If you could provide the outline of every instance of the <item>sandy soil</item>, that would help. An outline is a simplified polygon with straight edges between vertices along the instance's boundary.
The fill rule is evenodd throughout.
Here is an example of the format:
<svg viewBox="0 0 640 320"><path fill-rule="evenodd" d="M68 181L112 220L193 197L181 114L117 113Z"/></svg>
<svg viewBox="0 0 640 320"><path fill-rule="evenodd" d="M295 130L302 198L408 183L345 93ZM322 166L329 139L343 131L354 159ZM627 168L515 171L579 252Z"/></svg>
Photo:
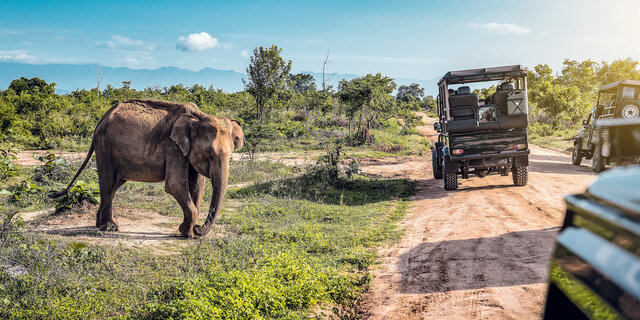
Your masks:
<svg viewBox="0 0 640 320"><path fill-rule="evenodd" d="M398 243L381 250L382 263L373 271L374 279L362 311L365 317L371 319L539 319L544 305L548 264L555 237L564 215L563 195L583 191L595 178L587 166L577 167L572 165L568 155L530 145L531 149L529 184L524 187L513 187L512 178L497 175L460 181L459 191L444 191L442 180L433 180L430 155L421 158L385 159L378 161L377 165L365 167L364 172L384 177L406 176L419 182L419 190L413 198L415 204L403 223L406 233ZM434 119L425 118L426 125L418 130L434 142L437 136L432 128Z"/></svg>

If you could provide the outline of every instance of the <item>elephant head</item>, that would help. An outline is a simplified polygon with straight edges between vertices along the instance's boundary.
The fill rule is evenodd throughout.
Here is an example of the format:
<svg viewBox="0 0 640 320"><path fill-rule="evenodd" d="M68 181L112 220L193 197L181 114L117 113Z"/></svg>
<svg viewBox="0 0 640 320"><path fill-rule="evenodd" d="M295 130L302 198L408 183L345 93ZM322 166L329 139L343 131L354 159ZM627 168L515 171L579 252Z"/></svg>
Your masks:
<svg viewBox="0 0 640 320"><path fill-rule="evenodd" d="M209 232L219 213L227 186L230 160L233 150L244 146L244 135L240 122L223 117L215 117L202 113L194 114L182 114L174 123L170 137L178 146L183 155L197 172L211 180L213 189L211 201L206 221L203 226L196 225L193 232L199 236L204 236Z"/></svg>

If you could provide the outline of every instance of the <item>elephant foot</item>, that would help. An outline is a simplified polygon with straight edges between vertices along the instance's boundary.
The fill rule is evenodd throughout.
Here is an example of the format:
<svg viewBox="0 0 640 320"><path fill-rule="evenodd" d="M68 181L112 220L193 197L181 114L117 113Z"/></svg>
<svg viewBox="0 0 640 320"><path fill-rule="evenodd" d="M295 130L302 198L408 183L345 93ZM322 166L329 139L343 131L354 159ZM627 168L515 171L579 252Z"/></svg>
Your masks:
<svg viewBox="0 0 640 320"><path fill-rule="evenodd" d="M115 221L111 220L108 221L103 223L97 224L97 229L101 231L110 231L117 232L119 231L119 227L117 223Z"/></svg>
<svg viewBox="0 0 640 320"><path fill-rule="evenodd" d="M183 223L179 226L179 231L183 237L188 238L194 238L195 236L193 229L191 224Z"/></svg>
<svg viewBox="0 0 640 320"><path fill-rule="evenodd" d="M196 236L200 237L205 236L208 234L211 229L210 225L208 228L199 225L195 225L193 229Z"/></svg>

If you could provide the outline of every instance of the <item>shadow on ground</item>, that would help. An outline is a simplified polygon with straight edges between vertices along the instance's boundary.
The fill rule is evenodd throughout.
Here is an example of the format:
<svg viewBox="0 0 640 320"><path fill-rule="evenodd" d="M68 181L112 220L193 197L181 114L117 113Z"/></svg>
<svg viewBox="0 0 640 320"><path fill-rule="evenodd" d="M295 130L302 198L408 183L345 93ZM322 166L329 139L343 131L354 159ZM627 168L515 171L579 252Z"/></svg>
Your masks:
<svg viewBox="0 0 640 320"><path fill-rule="evenodd" d="M106 231L101 231L92 226L82 226L78 227L68 227L42 231L45 233L53 235L65 236L70 237L75 236L79 236L99 238L121 238L135 240L173 240L183 238L178 233L154 232L151 231L147 232L141 232L137 231L133 232L127 231L112 232Z"/></svg>
<svg viewBox="0 0 640 320"><path fill-rule="evenodd" d="M402 292L414 294L419 293L436 293L457 290L476 289L494 287L501 287L541 283L545 283L550 254L559 228L553 228L512 232L493 237L423 243L401 256L399 260L402 277Z"/></svg>

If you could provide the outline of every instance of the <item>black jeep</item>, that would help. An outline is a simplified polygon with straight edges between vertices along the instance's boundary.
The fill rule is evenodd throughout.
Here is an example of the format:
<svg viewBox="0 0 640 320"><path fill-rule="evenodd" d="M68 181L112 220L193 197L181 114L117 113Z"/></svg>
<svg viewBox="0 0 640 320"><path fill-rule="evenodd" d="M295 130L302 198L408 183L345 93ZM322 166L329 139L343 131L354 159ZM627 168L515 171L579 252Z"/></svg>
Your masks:
<svg viewBox="0 0 640 320"><path fill-rule="evenodd" d="M628 161L626 159L615 157L615 151L607 149L606 141L601 140L601 133L605 134L604 138L606 138L606 130L603 126L602 131L598 131L599 123L605 121L614 121L613 119L633 120L638 119L640 112L640 81L634 80L624 80L604 85L599 89L597 103L591 110L583 122L583 128L574 139L574 148L572 156L572 163L579 166L584 158L592 160L592 168L594 172L600 172L609 164L613 162L617 164Z"/></svg>
<svg viewBox="0 0 640 320"><path fill-rule="evenodd" d="M527 138L528 112L526 84L527 71L520 65L498 67L448 72L438 83L439 93L437 101L439 121L434 126L439 135L432 154L433 170L435 179L444 179L444 189L455 190L458 186L458 175L464 179L468 178L470 173L482 178L491 173L499 173L504 176L512 172L514 185L525 186L528 179L528 156L529 152ZM452 85L491 81L502 81L494 94L482 100L466 86L460 86L455 92L448 87Z"/></svg>
<svg viewBox="0 0 640 320"><path fill-rule="evenodd" d="M582 194L567 196L565 200L567 205L565 220L557 237L557 242L550 265L548 292L544 315L544 320L557 319L640 319L640 166L634 165L625 167L618 167L604 173Z"/></svg>

